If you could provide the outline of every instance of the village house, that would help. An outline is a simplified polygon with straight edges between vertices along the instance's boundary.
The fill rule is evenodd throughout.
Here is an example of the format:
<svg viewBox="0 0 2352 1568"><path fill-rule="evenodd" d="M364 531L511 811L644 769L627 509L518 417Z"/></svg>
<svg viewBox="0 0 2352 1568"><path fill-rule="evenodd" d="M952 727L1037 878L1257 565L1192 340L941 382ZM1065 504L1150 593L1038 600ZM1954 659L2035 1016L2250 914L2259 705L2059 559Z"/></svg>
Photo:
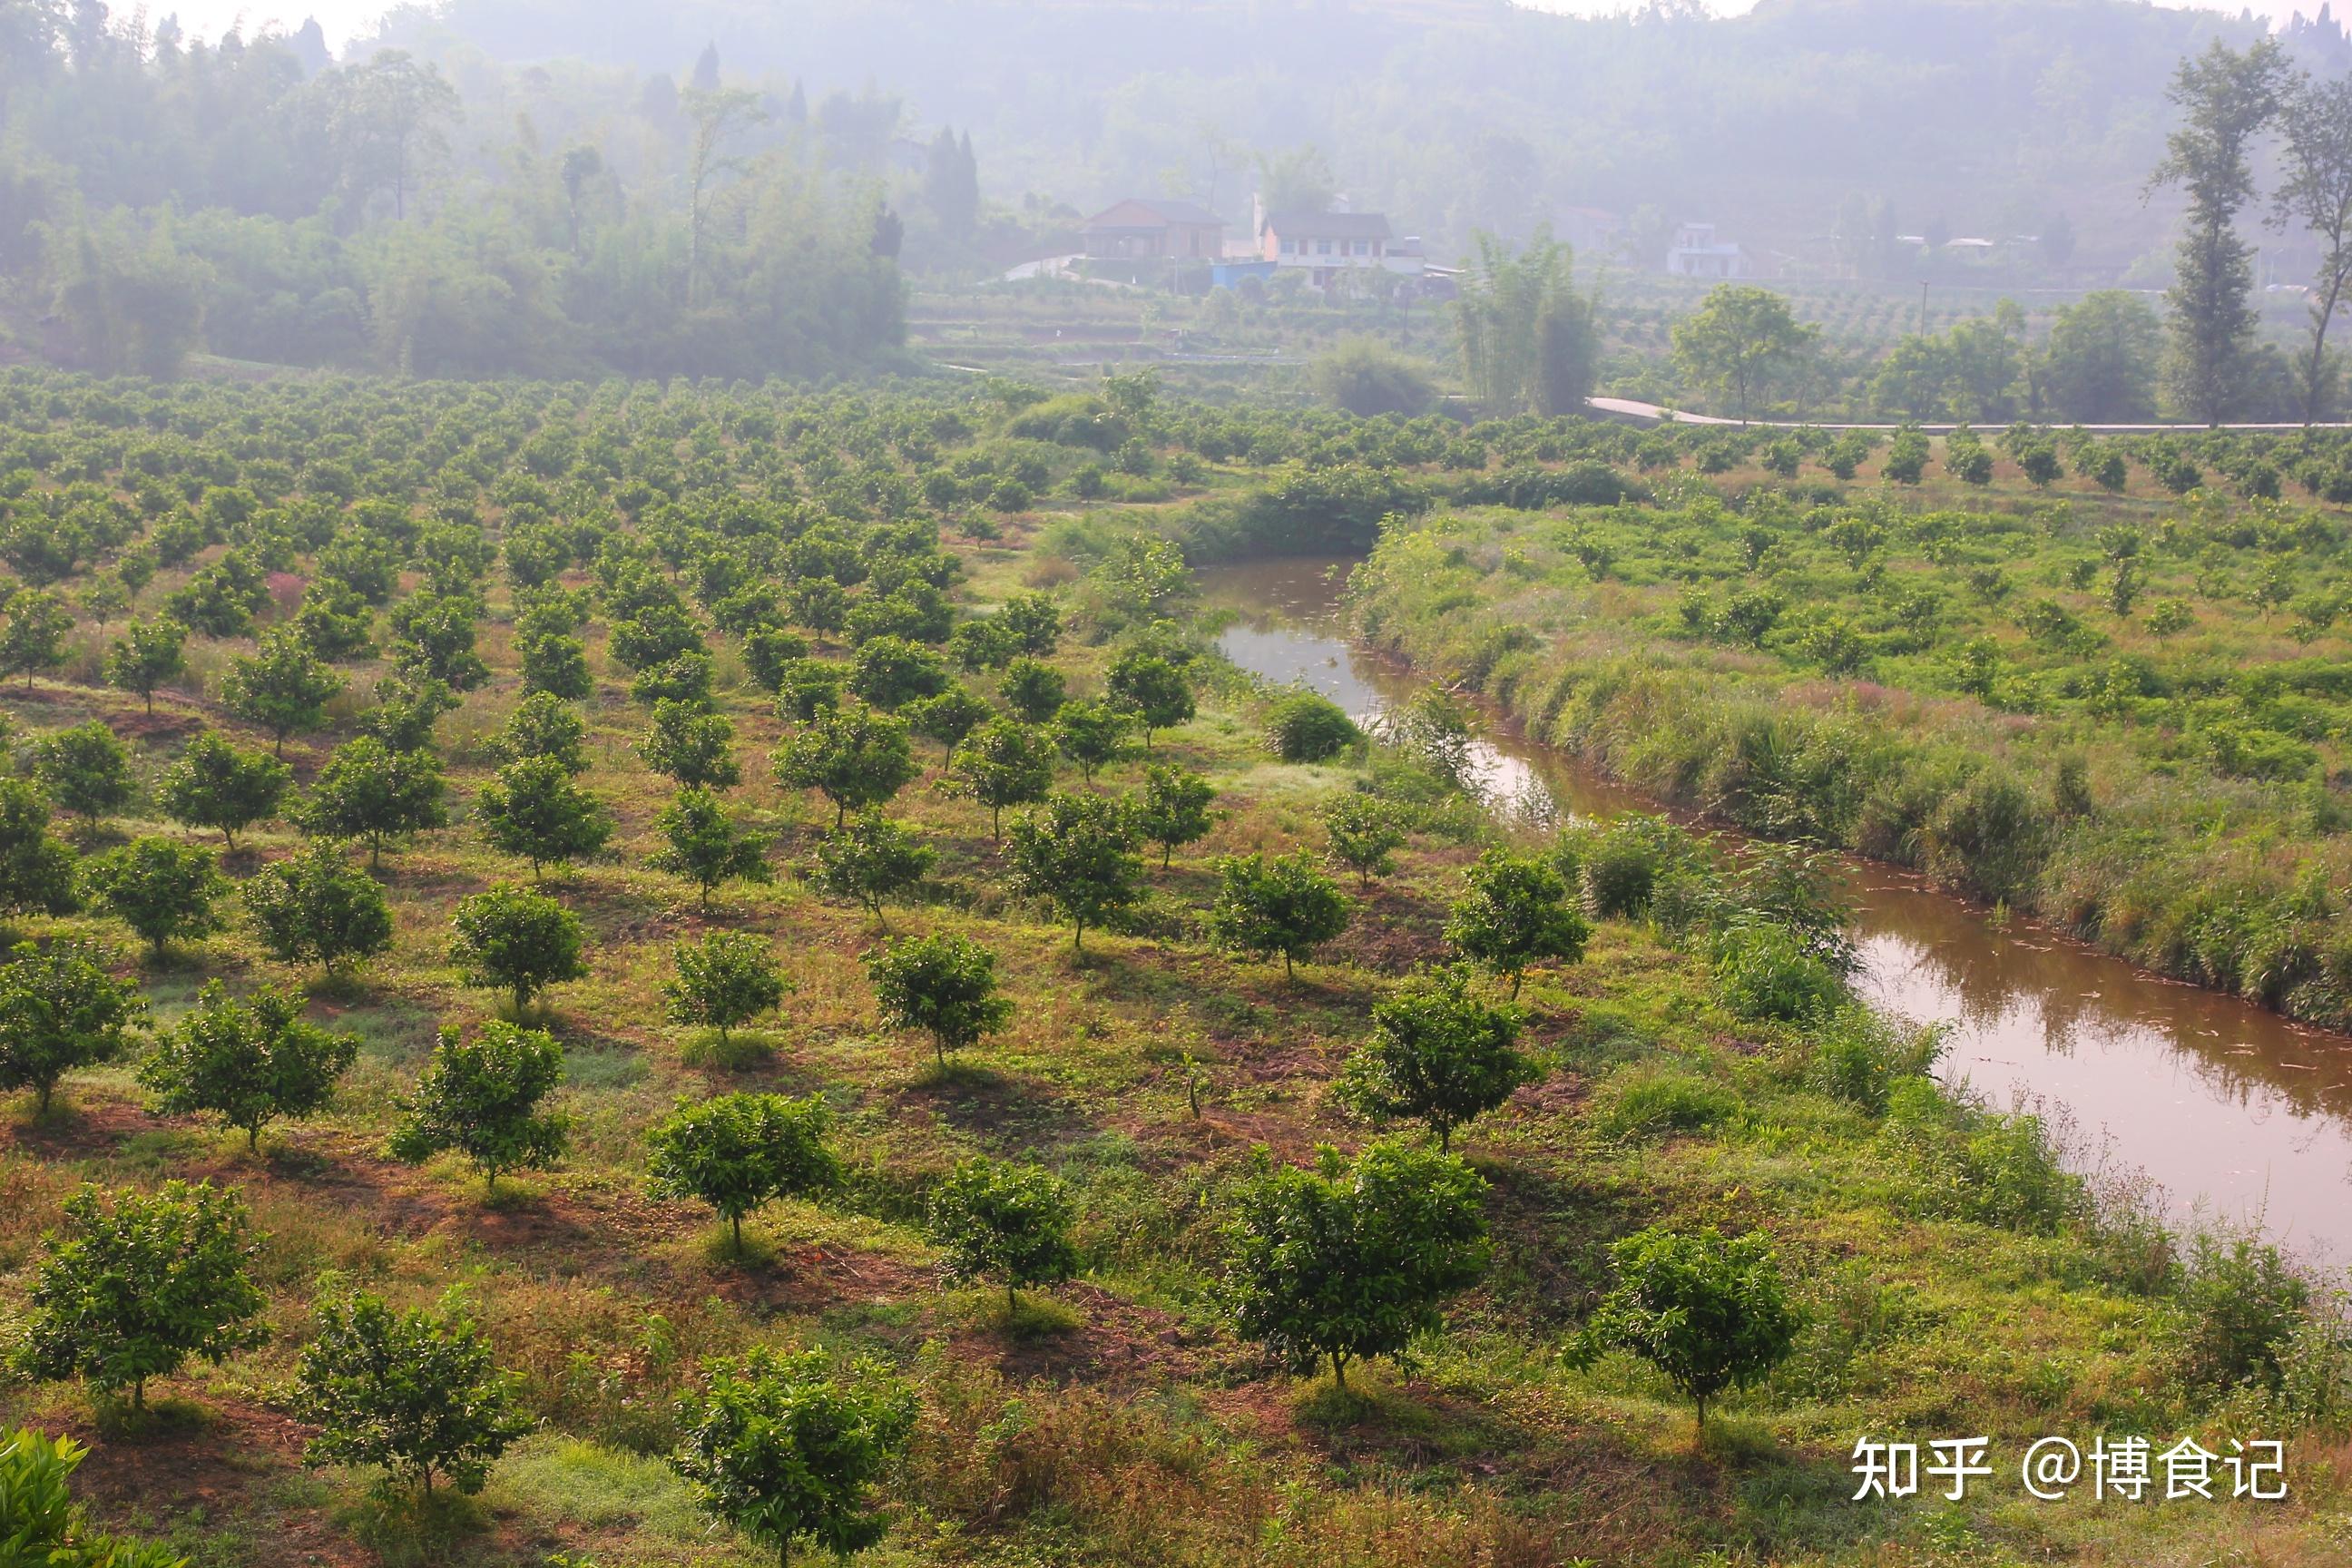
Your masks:
<svg viewBox="0 0 2352 1568"><path fill-rule="evenodd" d="M1346 212L1259 212L1254 257L1281 271L1304 270L1312 288L1328 288L1338 275L1349 271L1380 271L1418 279L1425 270L1425 258L1418 237L1397 237L1384 215Z"/></svg>
<svg viewBox="0 0 2352 1568"><path fill-rule="evenodd" d="M1664 262L1668 275L1715 279L1734 279L1750 276L1751 268L1744 247L1738 243L1720 239L1713 223L1685 223L1679 226Z"/></svg>
<svg viewBox="0 0 2352 1568"><path fill-rule="evenodd" d="M1131 198L1118 203L1086 222L1081 241L1086 258L1101 260L1171 259L1213 261L1224 254L1223 220L1202 206L1184 201Z"/></svg>

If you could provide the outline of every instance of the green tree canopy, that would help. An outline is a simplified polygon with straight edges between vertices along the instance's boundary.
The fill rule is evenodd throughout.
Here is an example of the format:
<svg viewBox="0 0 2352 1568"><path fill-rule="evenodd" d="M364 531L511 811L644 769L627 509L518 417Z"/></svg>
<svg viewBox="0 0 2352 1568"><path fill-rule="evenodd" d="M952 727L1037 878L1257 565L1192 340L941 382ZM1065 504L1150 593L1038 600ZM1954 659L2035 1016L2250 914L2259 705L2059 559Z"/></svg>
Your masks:
<svg viewBox="0 0 2352 1568"><path fill-rule="evenodd" d="M544 1032L493 1019L469 1041L456 1027L444 1027L413 1096L399 1102L403 1116L388 1144L393 1158L417 1165L443 1152L457 1152L484 1174L488 1189L494 1193L499 1175L520 1170L551 1170L562 1158L569 1144L569 1120L563 1113L540 1109L564 1076L562 1048Z"/></svg>
<svg viewBox="0 0 2352 1568"><path fill-rule="evenodd" d="M262 753L239 752L215 732L207 731L195 737L157 782L157 804L171 819L186 826L222 832L226 847L234 853L237 834L277 815L292 784L292 772L280 759Z"/></svg>
<svg viewBox="0 0 2352 1568"><path fill-rule="evenodd" d="M711 931L695 942L679 942L672 951L677 974L663 987L669 1019L683 1026L715 1028L724 1042L732 1029L777 1008L794 987L783 975L767 938L749 931Z"/></svg>
<svg viewBox="0 0 2352 1568"><path fill-rule="evenodd" d="M761 1347L739 1359L708 1363L705 1387L680 1401L681 1437L671 1463L691 1484L704 1511L788 1561L793 1542L803 1538L839 1557L861 1551L881 1540L887 1520L875 1505L871 1493L912 1432L918 1409L910 1390L877 1367L860 1363L841 1373L822 1351L784 1354Z"/></svg>
<svg viewBox="0 0 2352 1568"><path fill-rule="evenodd" d="M1349 1360L1403 1352L1415 1335L1438 1329L1444 1301L1479 1280L1486 1266L1486 1183L1456 1157L1385 1139L1370 1144L1349 1164L1327 1147L1313 1171L1286 1165L1263 1167L1236 1189L1225 1227L1230 1255L1222 1293L1238 1331L1299 1372L1327 1359L1342 1386Z"/></svg>
<svg viewBox="0 0 2352 1568"><path fill-rule="evenodd" d="M102 951L62 939L44 948L30 942L16 944L0 971L0 1090L33 1089L38 1114L46 1118L57 1085L67 1071L115 1059L128 1047L131 1027L144 1016L144 1005L134 987L111 976Z"/></svg>
<svg viewBox="0 0 2352 1568"><path fill-rule="evenodd" d="M390 950L394 935L394 917L383 887L370 875L351 865L335 846L317 843L265 868L244 883L240 893L265 947L282 963L321 964L331 973Z"/></svg>
<svg viewBox="0 0 2352 1568"><path fill-rule="evenodd" d="M1058 1283L1076 1275L1081 1258L1069 1237L1076 1212L1065 1184L1041 1167L982 1159L961 1160L929 1197L927 1207L928 1230L943 1253L943 1268L948 1278L958 1282L993 1279L1004 1285L1008 1315L1017 1310L1017 1289L1024 1286Z"/></svg>
<svg viewBox="0 0 2352 1568"><path fill-rule="evenodd" d="M1318 869L1310 852L1304 849L1270 859L1263 855L1227 858L1218 862L1221 888L1206 919L1209 933L1217 945L1228 951L1263 958L1282 957L1287 977L1295 978L1295 963L1345 931L1352 914L1349 903L1334 882Z"/></svg>
<svg viewBox="0 0 2352 1568"><path fill-rule="evenodd" d="M1458 968L1418 974L1373 1008L1371 1035L1349 1059L1339 1084L1341 1098L1376 1121L1405 1117L1424 1121L1446 1151L1454 1129L1502 1105L1518 1087L1534 1077L1531 1065L1517 1047L1520 1021L1511 1010L1489 1006L1470 992L1467 976Z"/></svg>
<svg viewBox="0 0 2352 1568"><path fill-rule="evenodd" d="M850 812L877 807L891 800L918 773L906 721L860 704L819 715L772 753L776 777L786 789L815 789L836 805L836 830L844 825Z"/></svg>
<svg viewBox="0 0 2352 1568"><path fill-rule="evenodd" d="M999 994L992 953L977 942L954 932L892 941L866 956L865 963L885 1025L895 1029L920 1029L931 1035L940 1067L945 1068L948 1051L970 1047L988 1035L1001 1030L1011 1016L1012 1001Z"/></svg>
<svg viewBox="0 0 2352 1568"><path fill-rule="evenodd" d="M1769 1239L1759 1232L1727 1239L1714 1227L1688 1234L1656 1226L1619 1241L1611 1248L1620 1282L1604 1300L1576 1347L1576 1359L1588 1363L1605 1349L1623 1349L1651 1363L1696 1405L1698 1424L1703 1429L1708 1405L1726 1390L1748 1386L1789 1357L1803 1321L1787 1290Z"/></svg>
<svg viewBox="0 0 2352 1568"><path fill-rule="evenodd" d="M216 980L206 984L194 1010L157 1037L155 1050L141 1066L140 1081L156 1095L155 1109L164 1115L213 1114L247 1134L249 1148L257 1148L261 1130L274 1120L307 1118L331 1104L338 1081L357 1058L359 1041L354 1034L333 1033L304 1020L300 1002L268 985L240 1003Z"/></svg>
<svg viewBox="0 0 2352 1568"><path fill-rule="evenodd" d="M691 879L699 889L701 904L708 909L713 889L728 880L740 879L765 885L774 879L765 858L767 841L764 836L739 829L726 805L705 789L681 789L656 818L655 825L667 845L651 858L654 868Z"/></svg>
<svg viewBox="0 0 2352 1568"><path fill-rule="evenodd" d="M151 945L159 962L172 941L205 937L221 929L224 922L215 906L230 886L218 871L215 852L160 837L141 837L90 862L86 877L97 903L106 912L122 921Z"/></svg>
<svg viewBox="0 0 2352 1568"><path fill-rule="evenodd" d="M1140 893L1142 872L1132 818L1122 803L1090 795L1055 794L1015 819L1010 834L1011 885L1015 893L1049 903L1072 928L1074 951L1083 952L1083 934L1134 902Z"/></svg>
<svg viewBox="0 0 2352 1568"><path fill-rule="evenodd" d="M1819 328L1796 321L1784 295L1755 285L1724 284L1712 289L1699 311L1674 324L1672 338L1675 360L1695 382L1730 396L1743 424L1747 421L1753 401L1774 375L1811 351L1819 338Z"/></svg>
<svg viewBox="0 0 2352 1568"><path fill-rule="evenodd" d="M1572 963L1581 958L1591 926L1570 898L1566 883L1557 868L1540 858L1519 858L1500 849L1490 849L1468 870L1465 894L1454 903L1444 929L1444 938L1466 960L1487 972L1510 978L1515 998L1529 965L1547 960Z"/></svg>
<svg viewBox="0 0 2352 1568"><path fill-rule="evenodd" d="M794 1100L773 1094L733 1093L698 1102L681 1100L669 1117L647 1133L647 1160L651 1189L656 1196L696 1200L709 1205L730 1225L733 1251L741 1254L743 1219L770 1201L818 1195L840 1184L841 1163L826 1143L833 1121L820 1097Z"/></svg>
<svg viewBox="0 0 2352 1568"><path fill-rule="evenodd" d="M29 1376L50 1379L79 1377L105 1394L130 1388L134 1410L144 1410L147 1382L177 1372L191 1357L215 1363L267 1342L268 1330L258 1321L268 1301L249 1273L255 1249L246 1205L236 1194L173 1180L152 1194L85 1186L64 1200L64 1225L44 1237L46 1251L32 1286L18 1363Z"/></svg>
<svg viewBox="0 0 2352 1568"><path fill-rule="evenodd" d="M488 1340L454 1291L437 1308L396 1310L373 1295L328 1296L316 1304L313 1334L295 1369L294 1415L319 1429L305 1447L304 1462L382 1468L388 1487L408 1484L429 1495L436 1475L446 1477L462 1494L479 1492L494 1462L535 1426L520 1403L520 1378L498 1369Z"/></svg>
<svg viewBox="0 0 2352 1568"><path fill-rule="evenodd" d="M534 889L502 882L460 901L453 917L453 959L462 967L467 985L510 991L517 1015L527 1009L532 997L551 984L584 978L588 972L583 954L586 938L579 919L554 899Z"/></svg>

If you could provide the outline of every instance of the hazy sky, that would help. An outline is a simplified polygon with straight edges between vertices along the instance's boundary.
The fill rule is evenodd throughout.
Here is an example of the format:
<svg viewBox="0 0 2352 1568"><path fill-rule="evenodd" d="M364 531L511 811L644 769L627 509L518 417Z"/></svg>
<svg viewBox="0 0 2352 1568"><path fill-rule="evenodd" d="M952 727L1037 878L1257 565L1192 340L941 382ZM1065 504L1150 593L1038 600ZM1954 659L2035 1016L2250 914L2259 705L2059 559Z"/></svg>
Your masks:
<svg viewBox="0 0 2352 1568"><path fill-rule="evenodd" d="M241 18L248 32L259 30L271 20L282 22L288 30L314 15L326 31L331 45L340 48L354 30L361 30L389 8L391 0L147 0L152 17L176 13L190 34L215 38ZM2234 12L2249 3L2254 11L2283 19L2298 8L2315 12L2320 0L2159 0L2166 4L2201 5ZM1521 0L1541 8L1580 13L1603 13L1632 8L1631 0ZM1728 14L1749 10L1756 0L1706 0L1715 10ZM130 0L124 0L114 8L127 11Z"/></svg>

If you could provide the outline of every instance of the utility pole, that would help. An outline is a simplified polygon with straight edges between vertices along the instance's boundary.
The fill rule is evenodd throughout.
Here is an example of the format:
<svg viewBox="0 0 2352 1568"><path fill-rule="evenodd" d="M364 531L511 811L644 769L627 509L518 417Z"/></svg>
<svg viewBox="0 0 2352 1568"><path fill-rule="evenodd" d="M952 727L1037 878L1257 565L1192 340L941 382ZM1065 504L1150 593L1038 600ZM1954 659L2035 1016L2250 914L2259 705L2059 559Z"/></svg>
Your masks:
<svg viewBox="0 0 2352 1568"><path fill-rule="evenodd" d="M1928 293L1931 283L1924 279L1921 282L1922 298L1917 335L1923 339L1928 335Z"/></svg>

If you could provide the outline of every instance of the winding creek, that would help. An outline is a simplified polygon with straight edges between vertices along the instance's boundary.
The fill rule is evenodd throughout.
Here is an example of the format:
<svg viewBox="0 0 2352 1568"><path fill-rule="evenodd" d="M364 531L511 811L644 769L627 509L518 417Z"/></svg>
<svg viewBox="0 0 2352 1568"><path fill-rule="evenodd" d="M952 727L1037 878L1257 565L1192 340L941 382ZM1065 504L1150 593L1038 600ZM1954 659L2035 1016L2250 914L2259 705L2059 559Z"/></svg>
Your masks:
<svg viewBox="0 0 2352 1568"><path fill-rule="evenodd" d="M2059 1121L2076 1162L2154 1180L2176 1215L2201 1210L2237 1222L2259 1221L2282 1243L2314 1258L2352 1258L2352 1040L2300 1026L2238 1000L2157 978L2021 921L1998 931L1981 911L1895 868L1857 860L1850 870L1860 915L1861 992L1888 1012L1948 1026L1945 1076L1966 1080L1995 1105L2028 1104ZM1347 644L1338 605L1349 562L1320 559L1259 562L1202 572L1207 603L1236 613L1221 643L1232 661L1274 682L1303 682L1364 719L1424 684L1409 668ZM1598 777L1564 754L1496 728L1482 745L1483 785L1496 799L1543 797L1564 813L1598 816L1655 805Z"/></svg>

